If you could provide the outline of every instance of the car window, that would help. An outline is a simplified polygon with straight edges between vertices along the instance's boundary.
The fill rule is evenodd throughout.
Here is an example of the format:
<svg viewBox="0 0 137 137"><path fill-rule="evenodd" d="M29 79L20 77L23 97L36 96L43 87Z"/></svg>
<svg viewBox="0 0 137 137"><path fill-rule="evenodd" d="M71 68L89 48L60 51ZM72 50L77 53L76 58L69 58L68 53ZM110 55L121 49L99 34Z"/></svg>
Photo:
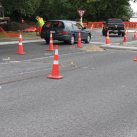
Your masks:
<svg viewBox="0 0 137 137"><path fill-rule="evenodd" d="M73 24L73 28L75 29L79 29L77 25L78 24Z"/></svg>
<svg viewBox="0 0 137 137"><path fill-rule="evenodd" d="M46 22L44 25L44 27L51 27L49 26L53 23L51 22Z"/></svg>
<svg viewBox="0 0 137 137"><path fill-rule="evenodd" d="M82 27L78 22L77 24L78 28L81 29L82 29Z"/></svg>
<svg viewBox="0 0 137 137"><path fill-rule="evenodd" d="M73 29L72 24L71 22L66 22L66 24L69 29Z"/></svg>
<svg viewBox="0 0 137 137"><path fill-rule="evenodd" d="M48 21L50 22L46 22L44 25L44 27L48 27L57 28L64 28L64 26L63 22L59 21Z"/></svg>
<svg viewBox="0 0 137 137"><path fill-rule="evenodd" d="M59 28L64 28L64 26L63 22L59 22L58 25Z"/></svg>

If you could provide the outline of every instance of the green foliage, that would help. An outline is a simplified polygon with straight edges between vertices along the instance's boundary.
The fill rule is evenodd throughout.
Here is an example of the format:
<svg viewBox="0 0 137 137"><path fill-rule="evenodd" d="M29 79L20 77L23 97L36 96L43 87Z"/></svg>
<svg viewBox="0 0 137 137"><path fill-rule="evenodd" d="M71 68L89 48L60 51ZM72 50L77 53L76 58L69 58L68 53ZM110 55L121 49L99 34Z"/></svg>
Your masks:
<svg viewBox="0 0 137 137"><path fill-rule="evenodd" d="M1 0L1 4L3 5L5 14L12 14L13 11L17 10L21 10L22 14L29 16L33 14L38 7L40 6L41 0Z"/></svg>
<svg viewBox="0 0 137 137"><path fill-rule="evenodd" d="M83 21L88 22L97 21L101 21L105 20L109 18L120 18L124 20L129 20L129 18L133 15L133 11L130 6L129 1L131 0L1 0L1 3L4 7L5 14L9 15L15 10L16 10L20 9L23 15L24 16L29 17L26 19L30 20L35 19L35 16L40 16L44 18L44 20L53 19L61 19L74 20L79 21L80 19L80 17L77 11L78 10L86 10L86 11L83 17ZM132 0L133 2L137 1L137 0Z"/></svg>

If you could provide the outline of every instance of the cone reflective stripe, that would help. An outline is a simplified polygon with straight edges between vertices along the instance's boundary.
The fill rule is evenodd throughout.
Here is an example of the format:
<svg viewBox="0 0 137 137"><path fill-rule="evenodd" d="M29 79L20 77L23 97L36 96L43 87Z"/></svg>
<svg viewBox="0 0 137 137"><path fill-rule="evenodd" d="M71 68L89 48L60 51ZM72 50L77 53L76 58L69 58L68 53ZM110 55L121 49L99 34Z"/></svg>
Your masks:
<svg viewBox="0 0 137 137"><path fill-rule="evenodd" d="M77 46L74 47L78 48L76 47L80 48L84 48L81 46L81 37L80 32L79 30L78 41Z"/></svg>
<svg viewBox="0 0 137 137"><path fill-rule="evenodd" d="M121 42L127 42L126 36L126 32L125 30L124 40Z"/></svg>
<svg viewBox="0 0 137 137"><path fill-rule="evenodd" d="M109 31L107 31L106 44L104 45L110 45L109 42Z"/></svg>
<svg viewBox="0 0 137 137"><path fill-rule="evenodd" d="M137 39L136 36L136 29L134 33L134 38L132 39Z"/></svg>
<svg viewBox="0 0 137 137"><path fill-rule="evenodd" d="M53 42L52 35L52 31L50 31L50 38L49 45L49 49L45 50L48 51L55 51L53 48Z"/></svg>
<svg viewBox="0 0 137 137"><path fill-rule="evenodd" d="M19 41L18 52L14 54L23 54L21 55L25 54L27 54L23 52L22 37L21 32L19 36Z"/></svg>
<svg viewBox="0 0 137 137"><path fill-rule="evenodd" d="M58 46L56 45L55 53L54 58L53 64L52 73L51 75L47 76L47 78L55 79L59 79L63 78L63 76L59 76L59 67L58 54Z"/></svg>

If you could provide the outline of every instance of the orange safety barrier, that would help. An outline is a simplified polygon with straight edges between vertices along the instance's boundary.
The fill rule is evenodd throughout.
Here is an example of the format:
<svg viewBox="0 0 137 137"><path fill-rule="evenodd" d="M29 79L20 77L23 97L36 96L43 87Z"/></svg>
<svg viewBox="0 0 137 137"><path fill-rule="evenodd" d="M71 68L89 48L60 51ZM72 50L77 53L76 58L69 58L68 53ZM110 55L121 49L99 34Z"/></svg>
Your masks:
<svg viewBox="0 0 137 137"><path fill-rule="evenodd" d="M128 28L126 27L131 28L135 28L137 26L137 22L122 22L125 24L125 28Z"/></svg>
<svg viewBox="0 0 137 137"><path fill-rule="evenodd" d="M88 28L92 28L92 26L93 24L93 28L96 29L101 29L103 24L104 23L106 22L88 22ZM135 28L137 26L137 22L122 22L125 24L125 28L128 28L126 27L131 28Z"/></svg>
<svg viewBox="0 0 137 137"><path fill-rule="evenodd" d="M93 28L95 29L96 28L101 29L102 28L102 24L105 22L88 22L88 27L91 28L93 24Z"/></svg>
<svg viewBox="0 0 137 137"><path fill-rule="evenodd" d="M1 26L0 28L0 32L3 32L1 33L8 37L19 37L19 34L7 33L6 30L5 32Z"/></svg>
<svg viewBox="0 0 137 137"><path fill-rule="evenodd" d="M83 23L83 26L87 28L87 23Z"/></svg>
<svg viewBox="0 0 137 137"><path fill-rule="evenodd" d="M32 27L28 28L21 31L30 32L36 32L38 30L34 27Z"/></svg>

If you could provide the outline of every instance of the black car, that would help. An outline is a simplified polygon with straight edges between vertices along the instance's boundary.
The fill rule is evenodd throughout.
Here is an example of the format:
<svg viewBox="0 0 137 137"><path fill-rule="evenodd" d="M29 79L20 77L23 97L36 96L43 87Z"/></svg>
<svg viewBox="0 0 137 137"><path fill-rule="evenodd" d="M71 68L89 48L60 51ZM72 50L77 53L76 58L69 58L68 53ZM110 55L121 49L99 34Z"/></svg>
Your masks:
<svg viewBox="0 0 137 137"><path fill-rule="evenodd" d="M53 40L57 40L61 41L68 42L71 44L74 44L75 41L78 41L79 30L80 31L81 37L81 41L85 41L85 43L89 43L91 39L91 29L87 29L82 27L81 24L75 21L63 20L49 20L43 25L42 29L41 34L40 33L41 38L45 39L47 43L49 43L50 37L50 33L52 30L52 36Z"/></svg>
<svg viewBox="0 0 137 137"><path fill-rule="evenodd" d="M124 24L123 24L121 19L109 19L105 22L107 23L103 23L104 25L103 29L102 30L102 35L103 35L107 36L107 32L108 30L110 35L111 33L120 35L124 36L125 32L125 29Z"/></svg>

